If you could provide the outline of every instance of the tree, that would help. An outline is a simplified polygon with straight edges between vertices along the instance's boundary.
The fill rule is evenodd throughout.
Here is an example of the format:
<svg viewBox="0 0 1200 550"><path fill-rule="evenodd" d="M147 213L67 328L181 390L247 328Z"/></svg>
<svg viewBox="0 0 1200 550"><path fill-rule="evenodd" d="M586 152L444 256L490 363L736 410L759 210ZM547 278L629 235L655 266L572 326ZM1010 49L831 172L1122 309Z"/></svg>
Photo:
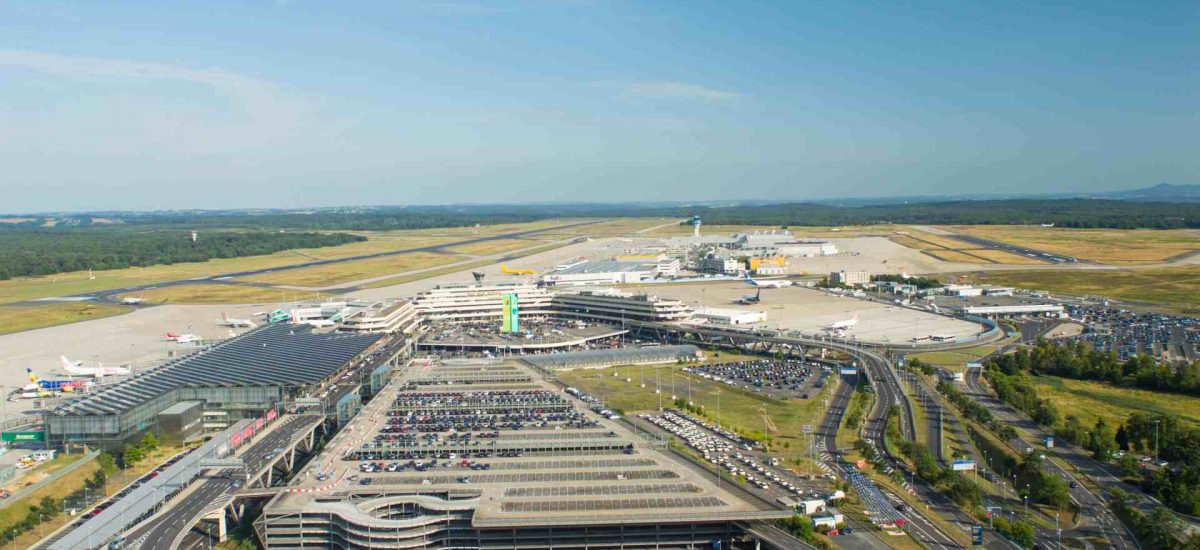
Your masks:
<svg viewBox="0 0 1200 550"><path fill-rule="evenodd" d="M130 467L141 461L145 457L140 447L136 446L129 446L123 454L123 460L127 467Z"/></svg>
<svg viewBox="0 0 1200 550"><path fill-rule="evenodd" d="M97 463L99 467L99 472L102 472L105 476L109 476L117 471L117 466L115 458L109 452L104 452L97 456Z"/></svg>
<svg viewBox="0 0 1200 550"><path fill-rule="evenodd" d="M144 435L141 441L141 448L146 453L152 452L158 448L159 442L152 432L147 431Z"/></svg>
<svg viewBox="0 0 1200 550"><path fill-rule="evenodd" d="M1125 454L1118 459L1117 463L1123 474L1128 477L1136 477L1140 475L1141 470L1139 461L1131 454Z"/></svg>

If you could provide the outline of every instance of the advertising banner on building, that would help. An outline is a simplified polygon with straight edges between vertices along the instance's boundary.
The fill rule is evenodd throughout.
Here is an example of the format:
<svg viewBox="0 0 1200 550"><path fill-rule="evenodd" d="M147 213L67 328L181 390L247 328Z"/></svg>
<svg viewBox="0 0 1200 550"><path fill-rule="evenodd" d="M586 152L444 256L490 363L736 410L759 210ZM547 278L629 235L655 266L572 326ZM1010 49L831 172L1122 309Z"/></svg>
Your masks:
<svg viewBox="0 0 1200 550"><path fill-rule="evenodd" d="M515 333L520 331L519 317L518 294L503 294L502 301L502 332L507 333Z"/></svg>

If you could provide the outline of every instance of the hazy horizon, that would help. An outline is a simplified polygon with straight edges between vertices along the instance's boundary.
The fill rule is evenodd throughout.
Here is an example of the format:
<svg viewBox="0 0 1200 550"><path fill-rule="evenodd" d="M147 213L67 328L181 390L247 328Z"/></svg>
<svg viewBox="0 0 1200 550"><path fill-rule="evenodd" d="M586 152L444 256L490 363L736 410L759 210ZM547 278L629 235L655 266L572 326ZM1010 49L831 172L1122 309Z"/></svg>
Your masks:
<svg viewBox="0 0 1200 550"><path fill-rule="evenodd" d="M1176 1L1144 6L1110 3L898 6L890 3L773 5L709 2L646 5L606 0L423 1L330 6L284 0L262 3L81 5L8 2L0 26L0 212L186 209L296 208L350 205L576 202L794 201L935 195L1007 195L1099 192L1200 181L1194 134L1200 115L1198 70L1200 5Z"/></svg>

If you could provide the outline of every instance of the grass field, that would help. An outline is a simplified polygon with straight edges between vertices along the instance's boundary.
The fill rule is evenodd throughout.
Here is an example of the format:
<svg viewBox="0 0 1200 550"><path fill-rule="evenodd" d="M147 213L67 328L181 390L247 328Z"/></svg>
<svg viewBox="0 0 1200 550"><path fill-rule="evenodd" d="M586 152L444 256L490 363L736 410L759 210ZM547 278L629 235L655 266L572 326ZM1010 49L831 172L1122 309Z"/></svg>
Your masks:
<svg viewBox="0 0 1200 550"><path fill-rule="evenodd" d="M302 299L314 295L314 293L302 293L292 290L285 290L250 286L217 284L197 284L147 290L144 295L146 301L152 303L203 304L271 303L280 303Z"/></svg>
<svg viewBox="0 0 1200 550"><path fill-rule="evenodd" d="M955 250L950 250L937 249L933 250L926 250L922 252L947 262L970 263L976 264L985 263L992 263L989 261L972 255L973 252L967 252Z"/></svg>
<svg viewBox="0 0 1200 550"><path fill-rule="evenodd" d="M787 228L798 238L850 238L868 236L891 236L896 226L891 225L871 225L867 226L819 227L795 226ZM702 233L711 235L760 232L780 229L780 226L726 225L702 225ZM692 234L693 230L690 225L675 225L661 228L647 233L647 236L679 236Z"/></svg>
<svg viewBox="0 0 1200 550"><path fill-rule="evenodd" d="M966 263L989 263L1023 265L1043 264L1045 262L1024 256L1003 251L985 248L949 237L923 231L913 228L904 228L889 236L891 240L906 247L918 250L944 261Z"/></svg>
<svg viewBox="0 0 1200 550"><path fill-rule="evenodd" d="M997 346L993 345L981 345L968 348L963 348L944 351L934 351L907 355L906 359L919 359L923 362L958 372L965 371L965 366L967 362L979 359L994 351Z"/></svg>
<svg viewBox="0 0 1200 550"><path fill-rule="evenodd" d="M127 312L129 308L117 306L75 302L67 302L33 306L0 306L0 334L10 333L106 317Z"/></svg>
<svg viewBox="0 0 1200 550"><path fill-rule="evenodd" d="M455 255L425 252L415 252L392 256L298 269L245 277L238 280L272 284L281 284L310 287L319 287L436 266L454 262L466 258Z"/></svg>
<svg viewBox="0 0 1200 550"><path fill-rule="evenodd" d="M1108 298L1145 303L1184 313L1198 313L1200 309L1196 304L1200 303L1200 267L1177 267L1177 268L1090 270L1020 270L983 273L974 275L978 282L995 284L1081 296L1103 296Z"/></svg>
<svg viewBox="0 0 1200 550"><path fill-rule="evenodd" d="M606 369L582 370L559 373L559 378L565 383L594 395L606 397L608 406L621 409L628 413L657 410L660 396L665 409L671 407L672 377L674 373L674 391L679 398L687 399L689 378L692 402L705 408L706 416L715 421L717 414L717 389L721 390L720 399L720 421L722 425L745 432L766 432L775 442L772 451L778 451L781 456L802 456L807 448L808 440L801 432L802 425L818 423L822 410L822 398L834 385L829 383L822 391L806 400L779 400L679 372L680 366L671 365L656 367L614 367ZM663 390L661 394L655 393L655 376L657 372ZM643 375L646 385L645 389L639 386ZM722 355L722 360L733 360L730 356Z"/></svg>
<svg viewBox="0 0 1200 550"><path fill-rule="evenodd" d="M524 224L506 224L480 227L446 228L376 232L348 232L367 236L367 241L326 248L289 250L266 255L103 271L96 271L92 277L85 271L58 274L40 277L24 277L0 282L0 304L27 301L46 297L75 295L103 290L216 275L227 273L287 266L322 259L329 259L459 242L481 237L518 231L543 230L587 220L557 219ZM591 228L598 228L602 232L626 227L645 228L664 222L648 219L621 219L561 231L567 236L582 235Z"/></svg>
<svg viewBox="0 0 1200 550"><path fill-rule="evenodd" d="M1085 426L1092 426L1101 416L1112 426L1121 424L1133 411L1143 411L1149 413L1175 415L1189 422L1200 424L1200 398L1176 394L1162 393L1130 388L1116 387L1100 382L1066 379L1049 376L1034 377L1039 396L1053 401L1063 415L1073 414L1079 416Z"/></svg>
<svg viewBox="0 0 1200 550"><path fill-rule="evenodd" d="M1174 256L1200 250L1200 230L1160 230L1142 229L1134 230L1047 228L1035 226L946 226L946 230L1075 257L1094 262L1119 265L1127 265L1162 262Z"/></svg>
<svg viewBox="0 0 1200 550"><path fill-rule="evenodd" d="M497 240L461 245L446 248L445 250L452 253L482 256L493 255L535 246L542 243L541 241L520 239L499 239Z"/></svg>

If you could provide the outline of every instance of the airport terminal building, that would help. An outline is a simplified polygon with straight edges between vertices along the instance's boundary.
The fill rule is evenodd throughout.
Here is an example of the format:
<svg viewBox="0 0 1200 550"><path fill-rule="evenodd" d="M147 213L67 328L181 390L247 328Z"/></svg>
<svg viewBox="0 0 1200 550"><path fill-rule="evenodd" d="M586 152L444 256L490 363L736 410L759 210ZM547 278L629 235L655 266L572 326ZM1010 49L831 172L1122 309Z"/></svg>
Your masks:
<svg viewBox="0 0 1200 550"><path fill-rule="evenodd" d="M334 379L375 359L371 354L382 345L382 334L317 333L306 325L276 324L256 329L181 358L176 359L117 383L109 384L46 412L43 416L47 443L60 448L70 444L81 444L108 449L116 449L139 438L148 430L160 433L201 428L208 430L222 429L243 418L252 418L306 393L317 393ZM202 425L193 421L196 414L202 415ZM185 439L190 434L182 433L177 436Z"/></svg>

